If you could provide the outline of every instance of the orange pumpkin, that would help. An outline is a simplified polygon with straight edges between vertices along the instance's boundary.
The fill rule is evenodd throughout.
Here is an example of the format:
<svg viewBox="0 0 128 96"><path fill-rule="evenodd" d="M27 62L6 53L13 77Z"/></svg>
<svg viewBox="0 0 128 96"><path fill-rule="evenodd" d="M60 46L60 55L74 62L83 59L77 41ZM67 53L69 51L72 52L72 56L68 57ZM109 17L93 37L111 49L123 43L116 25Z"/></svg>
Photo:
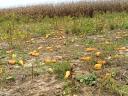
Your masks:
<svg viewBox="0 0 128 96"><path fill-rule="evenodd" d="M102 68L102 64L95 64L94 69L99 70L103 69Z"/></svg>
<svg viewBox="0 0 128 96"><path fill-rule="evenodd" d="M16 64L16 60L12 59L7 62L12 65Z"/></svg>

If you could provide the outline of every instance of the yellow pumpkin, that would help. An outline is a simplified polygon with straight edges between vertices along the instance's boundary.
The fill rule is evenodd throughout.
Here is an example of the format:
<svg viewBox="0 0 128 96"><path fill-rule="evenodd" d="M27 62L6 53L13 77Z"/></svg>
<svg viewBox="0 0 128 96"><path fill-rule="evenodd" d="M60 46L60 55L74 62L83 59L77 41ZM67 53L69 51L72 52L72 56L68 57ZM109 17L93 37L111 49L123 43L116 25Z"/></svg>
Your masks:
<svg viewBox="0 0 128 96"><path fill-rule="evenodd" d="M95 51L98 49L94 48L86 48L85 50L88 52Z"/></svg>
<svg viewBox="0 0 128 96"><path fill-rule="evenodd" d="M19 64L23 65L24 63L24 61L23 60L19 60Z"/></svg>
<svg viewBox="0 0 128 96"><path fill-rule="evenodd" d="M85 61L91 61L92 57L88 56L83 56L85 57L81 57L80 60Z"/></svg>
<svg viewBox="0 0 128 96"><path fill-rule="evenodd" d="M101 52L96 52L95 54L98 58L101 54Z"/></svg>
<svg viewBox="0 0 128 96"><path fill-rule="evenodd" d="M94 69L98 70L102 69L102 64L95 64Z"/></svg>
<svg viewBox="0 0 128 96"><path fill-rule="evenodd" d="M34 51L29 53L31 56L35 56L35 57L39 56L39 51L38 53L35 49Z"/></svg>
<svg viewBox="0 0 128 96"><path fill-rule="evenodd" d="M48 71L52 73L55 71L51 68L48 68Z"/></svg>
<svg viewBox="0 0 128 96"><path fill-rule="evenodd" d="M106 61L104 60L100 60L96 62L99 64L106 64Z"/></svg>
<svg viewBox="0 0 128 96"><path fill-rule="evenodd" d="M66 79L70 77L69 76L71 75L71 72L70 71L66 71L64 78Z"/></svg>
<svg viewBox="0 0 128 96"><path fill-rule="evenodd" d="M45 58L44 59L44 63L48 63L46 64L51 63L56 63L57 61L55 58L47 57Z"/></svg>
<svg viewBox="0 0 128 96"><path fill-rule="evenodd" d="M12 54L12 58L16 58L16 54Z"/></svg>
<svg viewBox="0 0 128 96"><path fill-rule="evenodd" d="M45 39L49 38L50 34L46 34L45 38L47 38Z"/></svg>
<svg viewBox="0 0 128 96"><path fill-rule="evenodd" d="M46 57L45 59L44 57L44 63L51 63L51 58L50 57Z"/></svg>
<svg viewBox="0 0 128 96"><path fill-rule="evenodd" d="M32 53L31 55L36 57L39 56L39 53Z"/></svg>

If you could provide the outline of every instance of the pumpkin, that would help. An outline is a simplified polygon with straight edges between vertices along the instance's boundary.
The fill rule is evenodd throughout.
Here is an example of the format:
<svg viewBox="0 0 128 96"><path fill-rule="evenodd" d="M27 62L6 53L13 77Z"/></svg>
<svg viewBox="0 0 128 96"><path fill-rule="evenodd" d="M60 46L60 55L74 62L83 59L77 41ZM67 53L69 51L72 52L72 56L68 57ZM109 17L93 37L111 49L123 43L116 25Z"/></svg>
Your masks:
<svg viewBox="0 0 128 96"><path fill-rule="evenodd" d="M64 78L66 79L70 77L69 76L71 75L71 72L70 71L66 71Z"/></svg>
<svg viewBox="0 0 128 96"><path fill-rule="evenodd" d="M12 58L16 58L16 54L12 54Z"/></svg>
<svg viewBox="0 0 128 96"><path fill-rule="evenodd" d="M39 56L39 53L32 53L31 55L36 57Z"/></svg>
<svg viewBox="0 0 128 96"><path fill-rule="evenodd" d="M19 60L19 64L23 65L24 63L24 61L23 60Z"/></svg>
<svg viewBox="0 0 128 96"><path fill-rule="evenodd" d="M85 50L88 52L95 51L98 49L94 48L86 48Z"/></svg>
<svg viewBox="0 0 128 96"><path fill-rule="evenodd" d="M16 64L16 60L12 59L7 62L12 65Z"/></svg>
<svg viewBox="0 0 128 96"><path fill-rule="evenodd" d="M48 68L48 71L52 73L55 71L51 68Z"/></svg>
<svg viewBox="0 0 128 96"><path fill-rule="evenodd" d="M47 57L45 58L44 59L44 63L56 63L57 61L55 58Z"/></svg>
<svg viewBox="0 0 128 96"><path fill-rule="evenodd" d="M99 64L106 64L106 61L104 60L100 60L96 62Z"/></svg>
<svg viewBox="0 0 128 96"><path fill-rule="evenodd" d="M89 61L93 58L89 56L86 56L79 58L83 61Z"/></svg>
<svg viewBox="0 0 128 96"><path fill-rule="evenodd" d="M101 54L101 52L96 52L95 54L98 58Z"/></svg>
<svg viewBox="0 0 128 96"><path fill-rule="evenodd" d="M46 34L45 39L46 37L46 39L50 37L50 34Z"/></svg>
<svg viewBox="0 0 128 96"><path fill-rule="evenodd" d="M46 57L45 59L44 57L44 63L51 63L51 58L50 57Z"/></svg>
<svg viewBox="0 0 128 96"><path fill-rule="evenodd" d="M29 53L31 56L35 56L35 57L39 56L39 51L38 53L35 49L34 51Z"/></svg>
<svg viewBox="0 0 128 96"><path fill-rule="evenodd" d="M95 64L94 69L99 70L102 68L102 64Z"/></svg>

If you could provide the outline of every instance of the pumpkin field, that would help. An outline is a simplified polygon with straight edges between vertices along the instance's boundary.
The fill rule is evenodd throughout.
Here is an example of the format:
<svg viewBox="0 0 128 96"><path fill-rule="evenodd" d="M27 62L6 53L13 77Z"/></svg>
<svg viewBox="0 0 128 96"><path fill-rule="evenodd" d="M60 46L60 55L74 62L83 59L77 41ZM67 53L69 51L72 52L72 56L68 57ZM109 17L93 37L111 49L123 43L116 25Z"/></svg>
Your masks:
<svg viewBox="0 0 128 96"><path fill-rule="evenodd" d="M122 3L117 0L115 3L108 2L102 3L97 2L93 3L86 2L82 3L77 3L65 4L59 9L61 5L54 7L54 9L52 5L42 6L34 6L26 8L9 9L5 9L0 11L0 96L128 96L128 8L128 3L124 0L127 3ZM101 3L102 7L98 7ZM67 9L71 9L68 11Z"/></svg>

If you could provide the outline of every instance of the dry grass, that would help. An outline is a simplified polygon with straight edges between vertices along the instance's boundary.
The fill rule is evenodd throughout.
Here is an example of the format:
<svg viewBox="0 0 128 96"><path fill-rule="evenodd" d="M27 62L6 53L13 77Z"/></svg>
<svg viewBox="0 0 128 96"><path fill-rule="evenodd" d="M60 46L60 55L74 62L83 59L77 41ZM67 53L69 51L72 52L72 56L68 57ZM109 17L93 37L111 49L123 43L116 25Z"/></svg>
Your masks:
<svg viewBox="0 0 128 96"><path fill-rule="evenodd" d="M47 17L62 16L88 16L93 17L97 12L104 13L111 12L109 13L114 12L121 12L123 11L128 12L128 4L127 0L115 0L107 1L102 0L94 2L89 2L83 1L75 3L62 4L52 5L44 5L32 6L20 8L16 8L12 10L13 9L4 9L0 11L0 15L4 15L8 13L15 13L21 15L26 15L32 17L42 17L49 16Z"/></svg>

